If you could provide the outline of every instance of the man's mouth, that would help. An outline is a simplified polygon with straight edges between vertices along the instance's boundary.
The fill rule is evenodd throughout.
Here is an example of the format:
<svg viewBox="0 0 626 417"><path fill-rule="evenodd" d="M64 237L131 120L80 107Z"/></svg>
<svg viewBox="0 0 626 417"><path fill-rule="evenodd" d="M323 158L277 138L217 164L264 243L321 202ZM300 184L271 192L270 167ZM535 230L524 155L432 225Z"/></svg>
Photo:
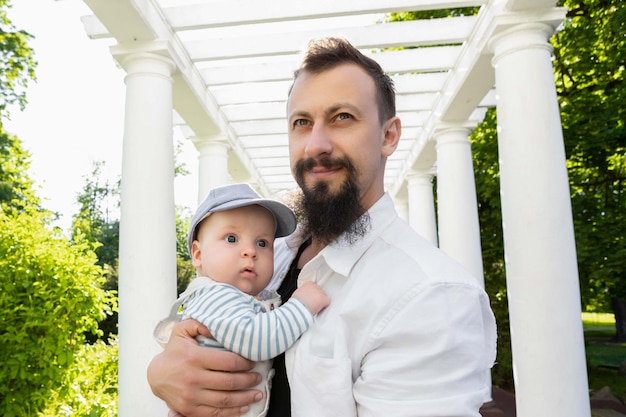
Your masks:
<svg viewBox="0 0 626 417"><path fill-rule="evenodd" d="M326 167L320 166L318 165L308 170L308 173L315 178L324 178L332 175L338 172L341 168L342 167Z"/></svg>

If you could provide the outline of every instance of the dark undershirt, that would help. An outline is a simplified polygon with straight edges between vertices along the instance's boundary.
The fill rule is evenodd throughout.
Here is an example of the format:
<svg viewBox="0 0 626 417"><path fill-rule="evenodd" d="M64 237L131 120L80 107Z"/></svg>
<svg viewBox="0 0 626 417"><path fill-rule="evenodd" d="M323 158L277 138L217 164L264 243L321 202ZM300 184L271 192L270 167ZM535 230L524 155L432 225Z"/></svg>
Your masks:
<svg viewBox="0 0 626 417"><path fill-rule="evenodd" d="M290 390L287 378L285 364L285 355L284 353L274 358L273 365L275 372L272 382L269 407L267 417L291 417L290 400ZM286 302L297 288L297 279L301 271L298 267L298 262L302 253L310 244L312 240L308 239L303 242L298 251L295 258L292 262L286 275L278 290L278 292L281 297L282 303Z"/></svg>

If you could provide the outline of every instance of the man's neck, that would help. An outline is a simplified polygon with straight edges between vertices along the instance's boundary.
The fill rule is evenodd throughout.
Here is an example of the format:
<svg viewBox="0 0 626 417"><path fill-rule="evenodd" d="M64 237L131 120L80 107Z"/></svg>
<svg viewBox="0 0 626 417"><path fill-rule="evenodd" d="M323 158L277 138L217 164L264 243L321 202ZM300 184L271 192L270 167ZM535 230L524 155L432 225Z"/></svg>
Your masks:
<svg viewBox="0 0 626 417"><path fill-rule="evenodd" d="M298 268L301 269L307 263L317 255L326 245L320 242L313 237L311 244L306 248L304 250L298 260Z"/></svg>

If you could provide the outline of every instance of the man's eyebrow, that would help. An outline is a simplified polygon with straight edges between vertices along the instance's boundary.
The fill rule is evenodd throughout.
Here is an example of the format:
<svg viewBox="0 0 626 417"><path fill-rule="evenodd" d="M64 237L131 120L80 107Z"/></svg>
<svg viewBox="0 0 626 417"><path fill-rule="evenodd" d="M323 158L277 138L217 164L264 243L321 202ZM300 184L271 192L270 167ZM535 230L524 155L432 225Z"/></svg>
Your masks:
<svg viewBox="0 0 626 417"><path fill-rule="evenodd" d="M311 116L309 112L301 110L297 110L288 115L288 120L291 120L296 117L301 117L310 118Z"/></svg>
<svg viewBox="0 0 626 417"><path fill-rule="evenodd" d="M328 107L325 112L328 115L334 113L343 109L349 110L351 112L357 114L361 114L360 110L356 106L351 103L347 102L339 102L341 103L336 103Z"/></svg>
<svg viewBox="0 0 626 417"><path fill-rule="evenodd" d="M358 107L353 104L349 102L338 102L340 103L335 103L326 108L324 112L325 115L328 116L341 110L346 110L357 115L362 114ZM287 116L289 121L290 121L298 117L309 118L313 118L310 112L303 110L296 110Z"/></svg>

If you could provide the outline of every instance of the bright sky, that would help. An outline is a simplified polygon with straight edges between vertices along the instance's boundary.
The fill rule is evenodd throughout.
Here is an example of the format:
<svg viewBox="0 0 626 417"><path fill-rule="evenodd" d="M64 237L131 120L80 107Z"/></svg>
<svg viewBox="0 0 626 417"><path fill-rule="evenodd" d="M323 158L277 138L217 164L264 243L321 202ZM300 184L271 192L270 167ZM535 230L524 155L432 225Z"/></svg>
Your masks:
<svg viewBox="0 0 626 417"><path fill-rule="evenodd" d="M75 203L77 194L84 188L85 177L91 173L94 161L105 161L101 180L113 183L121 176L121 157L124 110L124 71L118 68L108 50L111 41L88 39L79 16L93 13L81 0L12 0L13 6L8 13L9 18L17 28L25 30L36 37L30 44L35 51L37 63L37 83L31 83L27 91L28 104L24 112L13 108L11 120L5 123L6 130L20 138L24 146L31 154L30 175L40 188L38 195L44 199L44 206L63 215L57 225L67 230L78 209ZM181 160L193 174L176 180L176 200L179 205L196 208L196 155L192 144L186 143Z"/></svg>

